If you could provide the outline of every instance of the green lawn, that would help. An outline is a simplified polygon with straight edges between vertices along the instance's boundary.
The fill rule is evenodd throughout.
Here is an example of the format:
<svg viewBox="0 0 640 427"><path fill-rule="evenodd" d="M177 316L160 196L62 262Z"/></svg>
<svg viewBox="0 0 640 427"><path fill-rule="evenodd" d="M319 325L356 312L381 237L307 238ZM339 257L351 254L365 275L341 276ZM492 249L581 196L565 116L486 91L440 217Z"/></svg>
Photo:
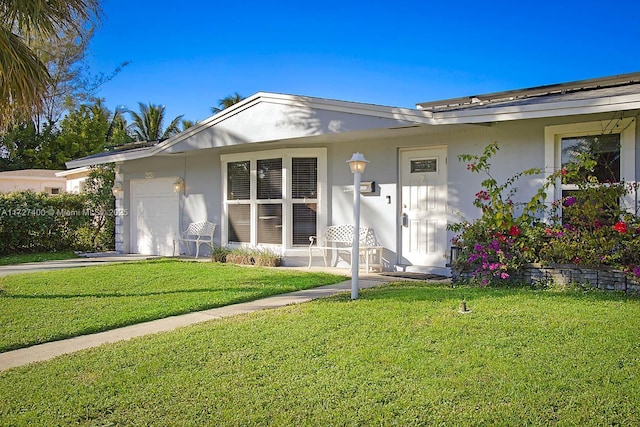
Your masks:
<svg viewBox="0 0 640 427"><path fill-rule="evenodd" d="M565 426L640 425L640 299L599 292L457 288L413 282L363 291L359 300L350 302L347 294L325 300L203 323L171 332L102 347L0 374L0 425L318 425L416 425L561 425ZM464 298L472 311L466 315L457 311Z"/></svg>
<svg viewBox="0 0 640 427"><path fill-rule="evenodd" d="M44 342L111 329L144 321L251 300L263 297L343 281L346 277L319 273L310 273L279 269L262 269L214 263L188 262L168 259L138 262L0 277L0 352Z"/></svg>
<svg viewBox="0 0 640 427"><path fill-rule="evenodd" d="M56 260L63 260L77 257L73 251L63 251L57 252L34 253L6 255L0 256L0 266L6 265L10 265L34 262L38 262Z"/></svg>

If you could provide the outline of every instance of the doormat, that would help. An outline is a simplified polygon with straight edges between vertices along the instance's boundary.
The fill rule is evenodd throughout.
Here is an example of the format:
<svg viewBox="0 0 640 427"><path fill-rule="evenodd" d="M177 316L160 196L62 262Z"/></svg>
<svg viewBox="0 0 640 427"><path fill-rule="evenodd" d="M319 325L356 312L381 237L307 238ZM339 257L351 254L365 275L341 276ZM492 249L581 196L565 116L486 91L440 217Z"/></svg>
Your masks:
<svg viewBox="0 0 640 427"><path fill-rule="evenodd" d="M396 272L384 272L380 274L383 276L396 277L401 278L405 278L419 280L444 280L450 277L442 275L429 273L411 272L406 272L398 271Z"/></svg>

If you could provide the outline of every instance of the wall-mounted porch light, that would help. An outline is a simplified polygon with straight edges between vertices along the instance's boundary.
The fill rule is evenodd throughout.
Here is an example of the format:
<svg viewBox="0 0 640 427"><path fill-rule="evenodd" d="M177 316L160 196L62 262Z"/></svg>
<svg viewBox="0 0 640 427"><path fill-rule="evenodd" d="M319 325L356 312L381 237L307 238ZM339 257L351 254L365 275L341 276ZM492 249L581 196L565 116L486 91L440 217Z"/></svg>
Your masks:
<svg viewBox="0 0 640 427"><path fill-rule="evenodd" d="M118 182L114 184L114 185L112 188L112 193L114 197L117 197L123 194L123 188L122 183Z"/></svg>
<svg viewBox="0 0 640 427"><path fill-rule="evenodd" d="M173 189L175 193L179 193L183 190L184 186L184 180L180 177L178 177L174 183L173 185Z"/></svg>

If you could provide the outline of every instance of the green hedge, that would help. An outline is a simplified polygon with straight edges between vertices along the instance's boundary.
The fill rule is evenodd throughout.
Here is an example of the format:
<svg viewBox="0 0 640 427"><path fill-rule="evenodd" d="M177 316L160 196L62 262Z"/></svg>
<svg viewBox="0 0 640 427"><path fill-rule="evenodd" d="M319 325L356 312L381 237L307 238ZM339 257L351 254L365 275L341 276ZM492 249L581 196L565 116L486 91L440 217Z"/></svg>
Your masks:
<svg viewBox="0 0 640 427"><path fill-rule="evenodd" d="M29 191L0 194L0 254L12 254L19 253L70 250L90 250L91 246L87 239L82 237L92 226L93 216L85 195L69 194L50 196L43 193L36 193Z"/></svg>

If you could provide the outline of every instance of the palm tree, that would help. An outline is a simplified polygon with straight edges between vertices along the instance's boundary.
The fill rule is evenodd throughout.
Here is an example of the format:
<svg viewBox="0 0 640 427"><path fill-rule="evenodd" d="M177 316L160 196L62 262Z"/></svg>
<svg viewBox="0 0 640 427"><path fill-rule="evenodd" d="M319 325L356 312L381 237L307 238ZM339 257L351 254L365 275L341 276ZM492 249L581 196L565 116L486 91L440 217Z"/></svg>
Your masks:
<svg viewBox="0 0 640 427"><path fill-rule="evenodd" d="M183 131L198 124L198 121L194 121L186 119L182 119L180 123L181 127L181 131Z"/></svg>
<svg viewBox="0 0 640 427"><path fill-rule="evenodd" d="M237 91L235 93L219 100L218 103L218 107L211 107L211 111L214 115L229 107L245 99L245 97L241 96Z"/></svg>
<svg viewBox="0 0 640 427"><path fill-rule="evenodd" d="M43 102L47 89L51 82L51 78L45 65L31 48L28 41L29 37L54 37L61 31L72 28L79 29L85 21L100 14L99 0L3 0L0 7L0 127L4 128L19 119L28 118L42 110Z"/></svg>
<svg viewBox="0 0 640 427"><path fill-rule="evenodd" d="M180 122L183 116L183 114L173 119L164 131L163 127L165 112L165 106L161 106L150 104L138 103L140 112L128 111L132 118L131 129L136 140L139 141L156 141L166 139L180 132Z"/></svg>

